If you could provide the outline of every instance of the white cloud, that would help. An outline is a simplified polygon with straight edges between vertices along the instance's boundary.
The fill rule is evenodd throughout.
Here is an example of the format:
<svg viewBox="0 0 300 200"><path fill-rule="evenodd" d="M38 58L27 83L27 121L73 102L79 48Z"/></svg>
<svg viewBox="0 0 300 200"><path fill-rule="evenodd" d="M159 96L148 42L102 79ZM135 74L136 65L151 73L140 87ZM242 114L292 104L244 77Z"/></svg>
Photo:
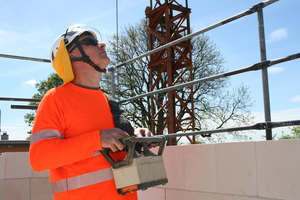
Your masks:
<svg viewBox="0 0 300 200"><path fill-rule="evenodd" d="M9 44L13 42L19 42L24 38L24 34L12 31L4 30L0 30L0 42L1 46L3 44Z"/></svg>
<svg viewBox="0 0 300 200"><path fill-rule="evenodd" d="M270 43L276 42L288 37L289 36L288 31L286 28L280 28L282 29L278 29L270 33L268 41Z"/></svg>
<svg viewBox="0 0 300 200"><path fill-rule="evenodd" d="M33 86L37 83L36 80L32 79L27 81L26 80L25 84L33 85Z"/></svg>
<svg viewBox="0 0 300 200"><path fill-rule="evenodd" d="M300 119L300 108L293 108L295 109L281 110L272 112L272 117L271 117L273 122L280 121L284 121L295 120ZM262 112L252 112L252 116L253 115L255 119L254 118L255 123L262 122L264 121L264 113Z"/></svg>
<svg viewBox="0 0 300 200"><path fill-rule="evenodd" d="M284 71L284 68L280 67L270 67L269 69L268 67L268 72L271 73L277 73L275 74L280 73Z"/></svg>
<svg viewBox="0 0 300 200"><path fill-rule="evenodd" d="M291 120L295 120L300 119L300 108L293 108L295 109L283 110L275 112L272 113L272 122L273 120L276 121L274 120L282 121Z"/></svg>
<svg viewBox="0 0 300 200"><path fill-rule="evenodd" d="M300 95L297 96L292 98L290 101L295 102L300 102Z"/></svg>
<svg viewBox="0 0 300 200"><path fill-rule="evenodd" d="M28 30L14 31L0 29L0 50L1 52L5 52L7 54L19 55L23 56L27 54L42 53L40 52L47 51L47 54L48 53L53 37L49 42L49 38L51 38L52 31L48 27L42 28L44 27L40 27L37 29ZM21 44L22 48L19 48Z"/></svg>

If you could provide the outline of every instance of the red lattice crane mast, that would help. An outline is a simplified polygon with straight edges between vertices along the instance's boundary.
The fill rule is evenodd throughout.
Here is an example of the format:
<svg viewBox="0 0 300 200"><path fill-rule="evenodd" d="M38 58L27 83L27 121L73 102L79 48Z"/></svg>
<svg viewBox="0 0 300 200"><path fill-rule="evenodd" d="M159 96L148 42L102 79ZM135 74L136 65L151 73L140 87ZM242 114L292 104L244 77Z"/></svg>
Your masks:
<svg viewBox="0 0 300 200"><path fill-rule="evenodd" d="M195 127L194 112L193 86L158 94L151 97L151 130L157 134L163 134L181 132L185 132L188 130L194 131ZM190 33L190 25L189 16L192 11L188 8L187 1L185 7L181 5L175 0L165 0L162 2L159 0L150 0L150 7L147 7L145 12L148 19L149 45L151 50L173 41ZM187 40L167 48L151 55L149 65L150 73L150 89L151 91L187 82L193 80L192 61L192 48L191 41ZM170 138L167 145L176 145L180 138ZM187 136L188 139L191 143L195 143L195 138Z"/></svg>

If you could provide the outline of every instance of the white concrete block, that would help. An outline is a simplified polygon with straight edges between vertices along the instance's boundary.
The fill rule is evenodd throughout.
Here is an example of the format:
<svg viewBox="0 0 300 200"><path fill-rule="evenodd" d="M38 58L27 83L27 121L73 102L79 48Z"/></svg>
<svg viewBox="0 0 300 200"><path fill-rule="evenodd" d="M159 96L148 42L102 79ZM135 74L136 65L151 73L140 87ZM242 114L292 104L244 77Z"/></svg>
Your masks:
<svg viewBox="0 0 300 200"><path fill-rule="evenodd" d="M138 191L138 199L141 200L165 200L165 189L159 188L153 187L155 188L148 188L147 190L143 191Z"/></svg>
<svg viewBox="0 0 300 200"><path fill-rule="evenodd" d="M193 191L174 190L170 189L166 189L166 200L272 200L268 198L263 198L250 196L230 195L214 193L199 192ZM152 200L149 198L145 199L142 200ZM277 199L275 200L280 200L278 199Z"/></svg>
<svg viewBox="0 0 300 200"><path fill-rule="evenodd" d="M28 152L7 152L5 153L6 161L6 179L23 178L30 178L32 175L32 170L29 164L28 156Z"/></svg>
<svg viewBox="0 0 300 200"><path fill-rule="evenodd" d="M32 194L30 200L53 200L53 196L48 194Z"/></svg>
<svg viewBox="0 0 300 200"><path fill-rule="evenodd" d="M257 158L258 184L259 196L271 198L285 199L292 200L300 200L300 140L281 140L279 141L271 141L257 142L256 144L257 154L256 152Z"/></svg>
<svg viewBox="0 0 300 200"><path fill-rule="evenodd" d="M3 200L30 200L30 179L14 179L16 180L10 179L12 180L0 180L0 199Z"/></svg>
<svg viewBox="0 0 300 200"><path fill-rule="evenodd" d="M32 177L37 178L44 178L48 177L49 179L49 172L47 169L46 171L38 172L32 171Z"/></svg>
<svg viewBox="0 0 300 200"><path fill-rule="evenodd" d="M240 142L238 143L224 143L216 144L216 157L217 179L217 189L218 193L225 194L249 196L257 196L258 193L257 188L257 174L256 169L255 146L255 142Z"/></svg>
<svg viewBox="0 0 300 200"><path fill-rule="evenodd" d="M6 163L5 158L5 153L1 153L3 154L0 153L0 181L1 180L5 179L5 167Z"/></svg>
<svg viewBox="0 0 300 200"><path fill-rule="evenodd" d="M183 181L185 178L185 170L184 155L184 151L183 153L184 148L181 146L166 146L163 154L163 158L167 175L168 181L168 183L164 186L158 186L162 188L185 189L185 182Z"/></svg>
<svg viewBox="0 0 300 200"><path fill-rule="evenodd" d="M52 194L52 190L51 185L49 179L50 178L32 178L30 183L30 190L31 200L38 200L53 199Z"/></svg>
<svg viewBox="0 0 300 200"><path fill-rule="evenodd" d="M175 190L167 189L166 192L166 200L221 200L220 195L211 193L206 193L189 191L179 190Z"/></svg>
<svg viewBox="0 0 300 200"><path fill-rule="evenodd" d="M186 187L187 190L197 191L212 192L217 192L216 171L216 162L215 149L215 145L205 144L199 145L190 145L184 146L185 177Z"/></svg>

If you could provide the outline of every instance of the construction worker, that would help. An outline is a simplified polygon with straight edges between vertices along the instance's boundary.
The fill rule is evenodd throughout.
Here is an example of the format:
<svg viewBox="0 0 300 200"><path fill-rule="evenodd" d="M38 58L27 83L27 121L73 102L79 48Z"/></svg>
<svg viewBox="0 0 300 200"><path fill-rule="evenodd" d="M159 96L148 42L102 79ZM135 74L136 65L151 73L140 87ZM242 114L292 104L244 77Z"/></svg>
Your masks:
<svg viewBox="0 0 300 200"><path fill-rule="evenodd" d="M126 156L126 152L121 151L125 146L118 140L129 136L128 133L118 128L116 128L113 115L107 98L99 86L101 75L110 62L105 50L105 44L98 41L100 38L98 31L91 27L80 25L72 25L54 41L51 51L51 58L52 64L57 73L64 80L64 85L49 90L44 96L38 107L32 132L30 150L30 162L34 171L50 170L50 181L52 186L53 194L55 200L73 200L77 199L100 200L132 200L137 199L137 194L134 192L123 195L118 194L115 185L111 167L109 163L100 152L103 148L108 148L112 150L111 157L116 160L121 160ZM138 137L147 137L152 136L151 130L144 128L135 129L133 134Z"/></svg>

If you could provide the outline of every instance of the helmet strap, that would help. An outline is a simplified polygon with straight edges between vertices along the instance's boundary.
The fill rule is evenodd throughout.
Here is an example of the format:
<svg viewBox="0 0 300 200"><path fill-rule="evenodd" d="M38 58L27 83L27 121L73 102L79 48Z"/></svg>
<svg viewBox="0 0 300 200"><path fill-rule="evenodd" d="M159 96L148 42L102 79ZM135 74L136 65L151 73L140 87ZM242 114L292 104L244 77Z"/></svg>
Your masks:
<svg viewBox="0 0 300 200"><path fill-rule="evenodd" d="M91 66L97 71L101 73L106 73L107 70L106 69L102 69L93 62L89 57L89 56L86 55L80 44L77 39L76 43L76 47L78 48L82 55L82 57L76 58L71 58L69 59L73 62L79 61L83 61L85 63L89 64Z"/></svg>

